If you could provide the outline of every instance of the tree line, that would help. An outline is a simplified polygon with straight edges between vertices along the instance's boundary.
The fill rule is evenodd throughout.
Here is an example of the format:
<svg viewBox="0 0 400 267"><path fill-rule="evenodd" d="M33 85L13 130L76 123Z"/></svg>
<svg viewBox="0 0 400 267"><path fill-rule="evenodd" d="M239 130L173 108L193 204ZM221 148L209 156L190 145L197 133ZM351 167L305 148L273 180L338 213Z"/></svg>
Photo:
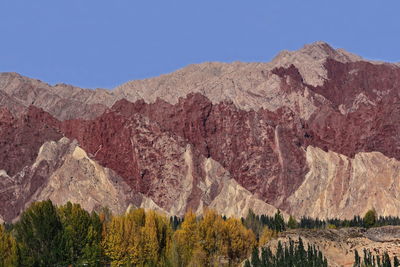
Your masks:
<svg viewBox="0 0 400 267"><path fill-rule="evenodd" d="M98 213L94 212L90 213L81 208L79 204L68 203L58 207L49 200L35 203L22 213L16 224L0 225L0 266L155 266L236 266L249 257L253 248L258 246L255 234L249 229L245 227L240 219L222 217L212 210L206 210L200 219L192 212L188 212L182 220L174 220L154 211L146 211L142 209L133 209L123 215L112 215L107 208Z"/></svg>
<svg viewBox="0 0 400 267"><path fill-rule="evenodd" d="M328 265L327 260L320 251L316 247L312 245L308 245L306 249L300 236L296 244L293 240L289 240L289 244L282 245L280 241L278 243L277 248L274 254L269 247L262 247L261 251L257 248L254 249L250 260L246 260L244 266L247 267L290 267L294 266L299 267L306 267L310 266L317 267L327 267Z"/></svg>
<svg viewBox="0 0 400 267"><path fill-rule="evenodd" d="M173 217L169 218L157 212L140 209L133 209L122 215L113 215L106 207L99 212L89 213L77 204L68 203L57 207L49 200L34 203L22 213L18 221L13 224L0 225L0 266L158 266L237 266L249 257L256 249L264 247L270 240L277 237L279 232L295 228L321 228L331 224L339 226L346 225L343 220L325 221L302 218L299 223L291 216L286 223L279 210L274 216L256 215L251 209L245 218L238 219L221 216L211 210L206 210L200 218L190 211L183 218ZM313 247L303 253L298 251L304 249L300 241L281 248L283 253L272 254L267 248L260 251L260 258L272 262L292 261L305 253L311 257L320 257L320 252ZM365 216L352 221L353 224L374 225L381 223L397 223L397 218L379 217L372 210ZM291 254L296 252L297 257Z"/></svg>
<svg viewBox="0 0 400 267"><path fill-rule="evenodd" d="M306 229L315 229L336 228L359 227L365 228L386 226L391 225L396 226L400 225L400 218L395 216L378 216L375 210L373 209L367 211L363 217L355 216L351 220L334 218L325 220L316 218L302 217L297 221L294 217L290 216L286 224L279 211L273 216L261 215L257 215L250 209L247 218L242 218L242 221L257 234L261 233L262 229L266 226L279 232L288 229L295 229L299 228Z"/></svg>
<svg viewBox="0 0 400 267"><path fill-rule="evenodd" d="M363 251L363 257L361 257L357 250L354 251L354 255L355 259L353 266L356 267L388 267L396 267L400 266L400 260L395 256L391 259L386 251L383 255L375 254L371 253L371 251L364 248Z"/></svg>

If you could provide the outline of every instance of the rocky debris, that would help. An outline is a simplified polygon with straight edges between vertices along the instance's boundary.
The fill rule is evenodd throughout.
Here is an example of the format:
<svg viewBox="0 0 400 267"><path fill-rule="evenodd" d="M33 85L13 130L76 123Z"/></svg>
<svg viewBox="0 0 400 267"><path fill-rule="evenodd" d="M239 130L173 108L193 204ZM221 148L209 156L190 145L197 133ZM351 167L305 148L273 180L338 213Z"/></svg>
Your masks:
<svg viewBox="0 0 400 267"><path fill-rule="evenodd" d="M278 211L274 206L268 204L260 199L256 198L253 194L241 186L233 179L230 179L223 182L223 186L221 191L216 197L207 207L216 211L220 214L229 217L246 217L249 209L253 211L258 215L263 215L267 214L271 216ZM283 215L287 220L289 216L283 211ZM203 211L198 210L198 214Z"/></svg>
<svg viewBox="0 0 400 267"><path fill-rule="evenodd" d="M391 258L395 256L399 257L400 253L400 240L399 236L400 232L400 227L396 226L388 226L386 227L372 228L367 230L362 228L323 229L299 229L291 230L281 233L278 238L270 241L266 246L270 246L274 250L275 250L279 241L288 243L290 239L296 241L301 237L306 247L310 244L319 248L327 259L329 266L353 266L354 260L354 251L357 250L360 256L363 257L363 250L366 249L371 251L373 255L383 255L386 251ZM389 235L392 235L392 239L378 238L383 236L386 237Z"/></svg>
<svg viewBox="0 0 400 267"><path fill-rule="evenodd" d="M365 233L364 235L368 238L376 242L395 242L400 243L400 231L398 226L384 226L386 227L372 228L368 229Z"/></svg>

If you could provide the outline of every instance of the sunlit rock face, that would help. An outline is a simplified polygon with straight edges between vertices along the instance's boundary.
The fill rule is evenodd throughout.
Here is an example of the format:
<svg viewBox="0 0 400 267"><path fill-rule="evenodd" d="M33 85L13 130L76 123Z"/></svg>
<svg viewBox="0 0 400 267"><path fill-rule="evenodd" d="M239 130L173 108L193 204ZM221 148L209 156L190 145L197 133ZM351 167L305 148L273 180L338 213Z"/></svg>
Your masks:
<svg viewBox="0 0 400 267"><path fill-rule="evenodd" d="M23 210L32 202L37 201L51 199L56 205L62 205L68 202L78 203L88 211L99 210L103 207L108 207L113 213L123 213L129 205L140 205L142 199L140 195L136 194L125 184L123 180L112 171L101 166L92 160L88 158L86 152L79 147L76 142L72 142L68 139L64 137L57 141L51 141L45 142L40 148L36 159L31 166L26 166L19 172L10 177L4 170L0 174L2 181L2 196L8 196L2 200L4 201L1 207L1 216L6 221L10 221L16 219Z"/></svg>
<svg viewBox="0 0 400 267"><path fill-rule="evenodd" d="M130 204L139 204L134 194L124 182L121 178L116 175L112 170L102 167L96 162L89 158L84 150L78 146L76 142L72 142L68 139L64 137L57 142L46 142L40 149L37 159L32 167L35 168L44 162L51 163L55 166L54 170L50 173L48 179L35 193L32 198L32 201L36 201L49 199L59 206L69 201L73 203L80 203L83 208L89 211L98 210L102 207L107 207L113 212L118 214L124 212Z"/></svg>
<svg viewBox="0 0 400 267"><path fill-rule="evenodd" d="M378 152L362 152L358 153L352 158L333 152L324 152L323 150L309 146L306 153L307 163L309 167L309 171L306 175L302 185L298 189L288 200L291 213L298 216L305 216L324 218L332 218L337 217L350 219L355 215L363 215L370 209L375 208L378 214L385 216L393 215L400 216L400 161L393 158L389 158Z"/></svg>
<svg viewBox="0 0 400 267"><path fill-rule="evenodd" d="M324 42L316 42L296 51L283 51L268 63L207 63L192 65L172 73L149 79L129 82L111 90L88 90L62 84L53 86L13 73L0 73L0 200L7 204L0 205L0 217L6 221L16 218L23 208L34 200L50 198L59 204L69 200L77 201L90 210L109 204L116 213L139 206L181 216L189 209L201 213L204 208L211 207L229 216L244 216L250 207L257 213L273 214L277 208L297 216L334 217L348 218L374 207L382 215L398 215L398 193L397 162L400 158L400 66L393 64L368 61L340 49L334 49ZM85 193L89 200L84 204ZM110 197L107 203L106 192Z"/></svg>

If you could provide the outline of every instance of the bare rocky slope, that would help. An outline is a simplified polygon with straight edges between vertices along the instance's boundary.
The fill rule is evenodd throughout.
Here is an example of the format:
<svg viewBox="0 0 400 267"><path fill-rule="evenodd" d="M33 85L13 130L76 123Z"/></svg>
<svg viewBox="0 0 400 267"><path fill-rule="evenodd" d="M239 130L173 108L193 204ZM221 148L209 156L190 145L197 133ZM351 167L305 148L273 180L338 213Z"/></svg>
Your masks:
<svg viewBox="0 0 400 267"><path fill-rule="evenodd" d="M283 244L288 244L290 239L296 242L301 238L306 248L309 244L314 245L319 248L327 259L329 265L334 267L353 266L354 262L354 254L356 249L361 257L363 257L363 249L369 250L372 254L382 256L386 251L391 258L400 256L400 226L385 226L387 227L372 228L368 229L358 228L328 229L301 229L291 230L281 233L277 239L274 239L265 245L272 248L272 250L276 250L279 241Z"/></svg>
<svg viewBox="0 0 400 267"><path fill-rule="evenodd" d="M400 215L399 187L400 171L400 136L400 67L395 64L368 61L340 49L334 49L324 42L307 45L297 51L283 51L268 63L206 63L189 66L173 73L150 79L128 82L113 90L89 90L61 84L54 86L13 73L0 73L0 168L1 172L0 189L0 216L5 220L13 220L30 201L49 198L60 204L69 200L79 202L90 211L102 205L111 207L115 212L121 212L131 205L158 209L169 214L181 215L190 208L200 212L205 207L211 207L227 215L243 216L250 207L258 213L273 214L277 207L285 212L299 216L350 218L374 207L380 215ZM44 158L39 155L47 149L54 151Z"/></svg>

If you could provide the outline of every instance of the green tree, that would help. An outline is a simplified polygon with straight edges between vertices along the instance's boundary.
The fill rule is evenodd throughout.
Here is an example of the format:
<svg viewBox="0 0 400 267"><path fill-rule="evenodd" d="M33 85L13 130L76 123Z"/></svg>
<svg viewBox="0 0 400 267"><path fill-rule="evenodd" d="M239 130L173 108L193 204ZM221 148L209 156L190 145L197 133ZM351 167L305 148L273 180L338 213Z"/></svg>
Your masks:
<svg viewBox="0 0 400 267"><path fill-rule="evenodd" d="M16 223L15 228L16 238L19 244L19 248L21 255L21 265L26 266L52 266L65 261L64 249L65 245L63 239L63 228L55 206L54 206L50 200L33 203L26 211L21 214L20 220Z"/></svg>
<svg viewBox="0 0 400 267"><path fill-rule="evenodd" d="M364 226L367 228L373 227L376 223L377 218L377 214L375 210L376 209L370 209L372 210L368 210L363 219Z"/></svg>
<svg viewBox="0 0 400 267"><path fill-rule="evenodd" d="M69 201L68 203L58 208L58 212L63 228L63 240L65 245L65 249L64 254L66 257L66 264L70 264L75 265L81 262L86 262L84 251L86 247L86 253L89 253L88 248L88 243L95 246L98 244L94 244L93 239L96 239L98 242L98 237L101 233L95 233L95 230L92 225L92 218L86 210L82 209L79 204L73 204ZM89 228L91 232L89 235Z"/></svg>
<svg viewBox="0 0 400 267"><path fill-rule="evenodd" d="M274 216L274 230L281 232L285 230L285 224L284 219L279 209L278 210Z"/></svg>
<svg viewBox="0 0 400 267"><path fill-rule="evenodd" d="M360 267L361 263L361 259L357 250L354 251L355 255L354 254L355 260L353 266L356 267Z"/></svg>
<svg viewBox="0 0 400 267"><path fill-rule="evenodd" d="M394 256L393 262L393 266L396 267L400 266L400 262L398 258L396 257L398 256Z"/></svg>
<svg viewBox="0 0 400 267"><path fill-rule="evenodd" d="M391 261L389 256L387 252L385 252L382 259L382 266L385 267L391 267L392 265L391 266Z"/></svg>
<svg viewBox="0 0 400 267"><path fill-rule="evenodd" d="M288 227L289 229L293 229L298 228L298 224L295 218L291 216L290 215L288 222Z"/></svg>
<svg viewBox="0 0 400 267"><path fill-rule="evenodd" d="M99 217L96 212L92 212L90 219L91 222L87 231L86 236L86 240L85 245L82 250L82 255L79 260L80 264L84 265L93 266L103 266L103 253L101 245L102 233L103 225Z"/></svg>
<svg viewBox="0 0 400 267"><path fill-rule="evenodd" d="M253 252L252 250L251 261L251 265L254 267L260 267L262 266L261 263L259 256L259 251L257 247L254 247Z"/></svg>
<svg viewBox="0 0 400 267"><path fill-rule="evenodd" d="M249 209L246 217L243 221L243 223L247 228L251 229L258 239L263 229L263 225L260 221L258 217L254 212L252 209Z"/></svg>

